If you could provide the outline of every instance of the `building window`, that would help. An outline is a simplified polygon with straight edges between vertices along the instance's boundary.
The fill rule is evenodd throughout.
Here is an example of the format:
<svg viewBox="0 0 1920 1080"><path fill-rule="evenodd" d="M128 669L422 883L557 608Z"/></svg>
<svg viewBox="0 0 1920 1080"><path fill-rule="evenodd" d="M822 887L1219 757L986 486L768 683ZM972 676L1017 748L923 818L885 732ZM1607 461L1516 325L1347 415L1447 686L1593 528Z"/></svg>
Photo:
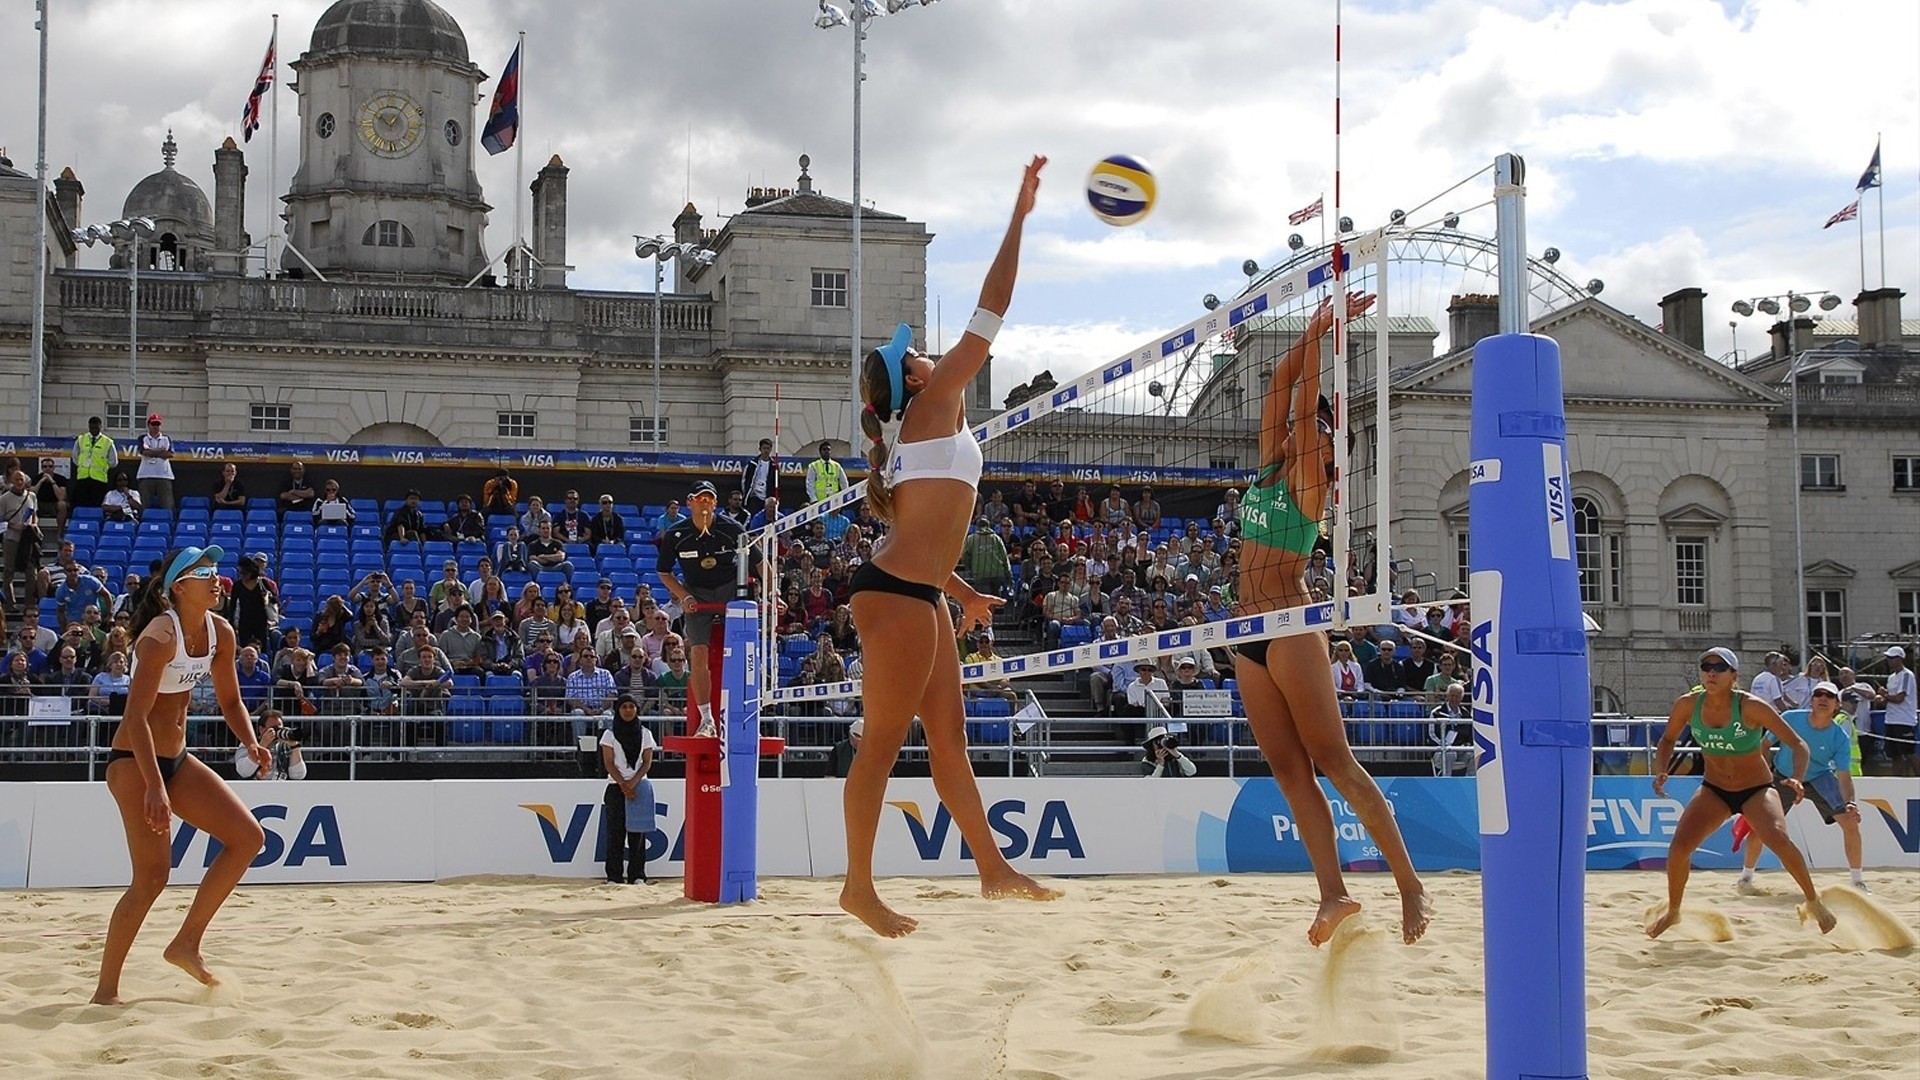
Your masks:
<svg viewBox="0 0 1920 1080"><path fill-rule="evenodd" d="M413 248L416 240L410 230L397 221L391 220L383 220L370 225L363 235L362 246L393 247Z"/></svg>
<svg viewBox="0 0 1920 1080"><path fill-rule="evenodd" d="M1599 604L1608 602L1609 594L1607 583L1609 576L1605 557L1608 552L1602 532L1601 516L1598 504L1588 497L1576 497L1573 501L1574 536L1582 604Z"/></svg>
<svg viewBox="0 0 1920 1080"><path fill-rule="evenodd" d="M1609 603L1618 605L1623 603L1623 591L1624 563L1622 537L1618 533L1606 535L1608 593Z"/></svg>
<svg viewBox="0 0 1920 1080"><path fill-rule="evenodd" d="M123 433L136 430L143 434L145 430L144 418L152 412L148 401L138 401L130 414L126 401L110 401L105 404L103 424L103 433L111 434L116 432ZM136 417L141 422L135 423Z"/></svg>
<svg viewBox="0 0 1920 1080"><path fill-rule="evenodd" d="M286 404L251 403L250 407L249 430L257 432L290 432L291 406Z"/></svg>
<svg viewBox="0 0 1920 1080"><path fill-rule="evenodd" d="M531 412L498 412L497 417L497 436L503 438L531 439L535 437L537 413Z"/></svg>
<svg viewBox="0 0 1920 1080"><path fill-rule="evenodd" d="M1897 633L1901 637L1909 640L1920 636L1920 589L1902 589L1897 591Z"/></svg>
<svg viewBox="0 0 1920 1080"><path fill-rule="evenodd" d="M1676 604L1685 607L1705 607L1708 601L1707 580L1707 540L1699 537L1680 537L1674 541L1674 571Z"/></svg>
<svg viewBox="0 0 1920 1080"><path fill-rule="evenodd" d="M1862 383L1862 376L1860 372L1844 371L1821 371L1816 381L1823 384L1845 384L1856 385Z"/></svg>
<svg viewBox="0 0 1920 1080"><path fill-rule="evenodd" d="M1845 643L1844 608L1844 589L1808 589L1806 595L1807 629L1809 647L1830 647Z"/></svg>
<svg viewBox="0 0 1920 1080"><path fill-rule="evenodd" d="M629 442L635 444L651 444L654 440L654 417L649 416L630 416L629 425ZM663 414L659 419L659 431L661 443L665 443L669 436L670 418Z"/></svg>
<svg viewBox="0 0 1920 1080"><path fill-rule="evenodd" d="M1469 534L1466 529L1460 529L1455 536L1456 585L1463 589L1468 588L1471 580L1471 568Z"/></svg>
<svg viewBox="0 0 1920 1080"><path fill-rule="evenodd" d="M1920 456L1902 455L1892 458L1892 486L1894 491L1920 491Z"/></svg>
<svg viewBox="0 0 1920 1080"><path fill-rule="evenodd" d="M1156 454L1139 452L1125 452L1122 456L1124 465L1134 468L1153 468L1157 466Z"/></svg>
<svg viewBox="0 0 1920 1080"><path fill-rule="evenodd" d="M1617 693L1610 688L1599 684L1593 684L1591 692L1592 711L1596 715L1623 715L1622 701Z"/></svg>
<svg viewBox="0 0 1920 1080"><path fill-rule="evenodd" d="M1069 457L1066 451L1042 450L1036 453L1035 458L1036 462L1045 464L1064 465L1069 464Z"/></svg>
<svg viewBox="0 0 1920 1080"><path fill-rule="evenodd" d="M1800 461L1801 488L1807 489L1840 490L1842 486L1840 476L1838 454L1802 454Z"/></svg>
<svg viewBox="0 0 1920 1080"><path fill-rule="evenodd" d="M1236 457L1210 457L1208 468L1217 471L1238 472L1240 468Z"/></svg>
<svg viewBox="0 0 1920 1080"><path fill-rule="evenodd" d="M813 269L811 273L811 306L818 308L845 308L849 306L848 291L848 272L839 270Z"/></svg>

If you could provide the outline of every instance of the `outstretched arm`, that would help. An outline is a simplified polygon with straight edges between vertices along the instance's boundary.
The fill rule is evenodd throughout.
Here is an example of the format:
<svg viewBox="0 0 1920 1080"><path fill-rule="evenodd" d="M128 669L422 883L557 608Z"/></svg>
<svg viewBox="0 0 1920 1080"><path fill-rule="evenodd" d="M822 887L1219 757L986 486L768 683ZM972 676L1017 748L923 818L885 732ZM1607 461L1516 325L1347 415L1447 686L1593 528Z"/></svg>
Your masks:
<svg viewBox="0 0 1920 1080"><path fill-rule="evenodd" d="M1049 159L1036 155L1025 169L1010 223L981 289L978 306L997 320L1009 307L1017 274L1024 220L1033 209L1041 172ZM990 340L970 330L945 355L936 367L929 388L959 396L972 381L987 359Z"/></svg>
<svg viewBox="0 0 1920 1080"><path fill-rule="evenodd" d="M1297 430L1310 431L1320 391L1320 343L1332 330L1334 322L1332 299L1328 298L1317 307L1304 330L1283 356L1271 377L1263 404L1260 450L1262 466L1285 460L1290 454L1285 442L1290 432ZM1375 298L1372 294L1349 294L1347 319L1356 318L1371 306Z"/></svg>

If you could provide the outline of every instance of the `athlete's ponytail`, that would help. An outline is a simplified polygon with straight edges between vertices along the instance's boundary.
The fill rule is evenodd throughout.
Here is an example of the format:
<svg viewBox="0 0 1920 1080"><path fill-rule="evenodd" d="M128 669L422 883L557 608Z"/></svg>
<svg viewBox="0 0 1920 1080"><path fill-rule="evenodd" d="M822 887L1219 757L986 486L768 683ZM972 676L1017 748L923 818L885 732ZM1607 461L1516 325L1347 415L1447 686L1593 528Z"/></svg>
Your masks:
<svg viewBox="0 0 1920 1080"><path fill-rule="evenodd" d="M163 584L166 567L170 566L182 549L177 548L167 552L159 564L161 569L150 573L138 586L130 606L129 637L136 641L144 628L151 622L171 609L171 599Z"/></svg>
<svg viewBox="0 0 1920 1080"><path fill-rule="evenodd" d="M876 349L868 354L862 368L861 388L864 405L860 415L861 429L869 441L865 456L869 466L865 499L874 516L880 520L891 522L893 515L893 494L886 480L885 474L891 451L887 443L884 424L895 417L892 409L893 385L885 357Z"/></svg>

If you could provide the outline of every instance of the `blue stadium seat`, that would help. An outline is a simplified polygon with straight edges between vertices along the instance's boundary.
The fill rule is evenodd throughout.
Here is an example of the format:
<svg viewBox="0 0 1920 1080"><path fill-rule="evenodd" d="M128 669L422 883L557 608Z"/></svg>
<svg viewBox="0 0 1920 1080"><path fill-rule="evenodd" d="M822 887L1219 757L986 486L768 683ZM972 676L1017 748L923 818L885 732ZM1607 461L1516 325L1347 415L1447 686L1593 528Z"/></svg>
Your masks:
<svg viewBox="0 0 1920 1080"><path fill-rule="evenodd" d="M1092 628L1086 625L1064 625L1062 629L1060 643L1062 647L1084 644L1092 640L1093 635Z"/></svg>

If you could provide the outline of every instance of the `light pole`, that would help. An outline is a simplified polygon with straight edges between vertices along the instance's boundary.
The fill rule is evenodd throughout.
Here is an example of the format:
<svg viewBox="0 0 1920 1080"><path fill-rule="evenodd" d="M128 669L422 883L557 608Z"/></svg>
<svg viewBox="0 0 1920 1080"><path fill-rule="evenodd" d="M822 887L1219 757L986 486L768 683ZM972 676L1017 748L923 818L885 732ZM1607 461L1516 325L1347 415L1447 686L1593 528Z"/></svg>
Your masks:
<svg viewBox="0 0 1920 1080"><path fill-rule="evenodd" d="M41 436L45 374L45 312L48 269L46 196L47 184L48 39L47 0L36 0L37 18L35 28L39 34L37 151L36 168L36 240L31 357L31 372L29 431L33 436Z"/></svg>
<svg viewBox="0 0 1920 1080"><path fill-rule="evenodd" d="M1790 362L1786 377L1790 403L1790 419L1793 475L1796 590L1797 596L1799 663L1804 666L1807 660L1807 607L1803 531L1802 490L1804 485L1798 428L1798 375L1807 354L1795 351L1792 322L1795 315L1809 311L1814 302L1806 292L1791 290L1785 293L1736 301L1731 309L1743 318L1758 312L1771 317L1781 314L1783 300L1786 308L1786 348ZM1833 311L1842 302L1838 296L1822 290L1818 303L1822 311Z"/></svg>
<svg viewBox="0 0 1920 1080"><path fill-rule="evenodd" d="M130 431L137 436L143 429L137 406L138 298L138 271L141 255L139 240L154 233L155 223L149 217L136 217L75 229L72 236L76 242L90 247L102 241L126 252L130 286L129 307L129 378L127 404Z"/></svg>
<svg viewBox="0 0 1920 1080"><path fill-rule="evenodd" d="M691 243L670 243L660 236L647 237L635 235L635 257L653 259L653 328L652 371L653 383L652 406L652 448L656 455L662 450L661 413L661 296L664 261L670 258L683 257L701 266L711 265L716 257L714 252Z"/></svg>
<svg viewBox="0 0 1920 1080"><path fill-rule="evenodd" d="M849 428L849 445L858 445L860 429L858 418L861 406L860 371L862 356L862 197L861 192L862 86L864 79L864 45L868 22L883 15L882 8L872 0L852 0L847 11L823 0L818 0L819 12L814 21L816 28L827 30L850 24L853 31L853 69L851 182L852 188L852 236L849 296L851 323L851 352ZM885 0L884 14L898 14L916 5L930 5L936 0Z"/></svg>

